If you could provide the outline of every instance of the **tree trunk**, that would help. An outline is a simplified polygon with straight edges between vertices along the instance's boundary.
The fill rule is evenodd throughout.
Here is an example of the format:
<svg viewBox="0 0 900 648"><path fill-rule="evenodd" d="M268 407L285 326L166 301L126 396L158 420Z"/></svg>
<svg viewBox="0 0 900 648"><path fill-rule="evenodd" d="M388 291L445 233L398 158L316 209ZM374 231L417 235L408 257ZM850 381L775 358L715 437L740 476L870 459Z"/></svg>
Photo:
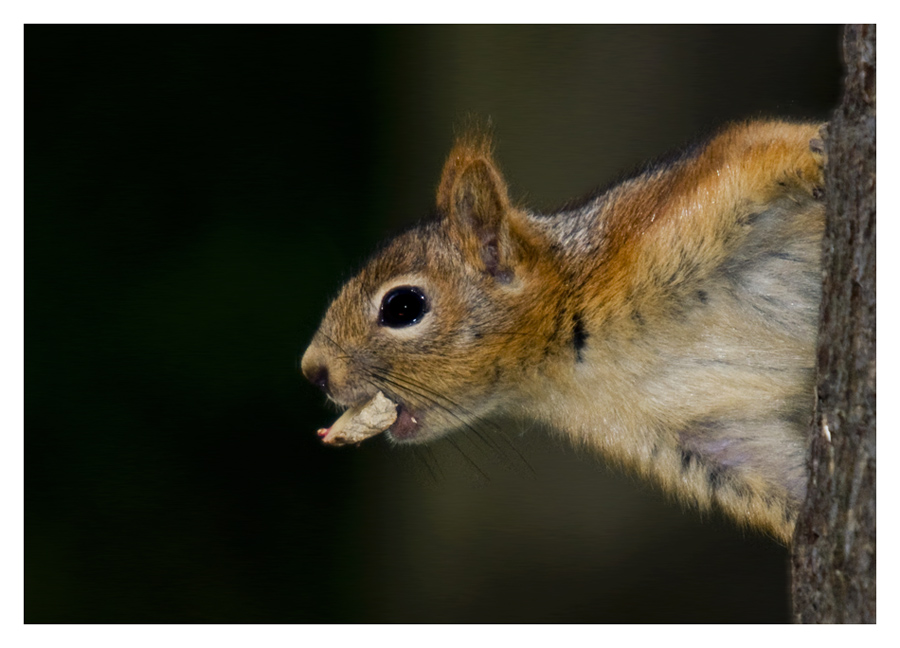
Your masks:
<svg viewBox="0 0 900 648"><path fill-rule="evenodd" d="M875 221L875 132L876 72L875 26L848 26L844 31L845 94L826 132L826 223L823 264L825 274L818 343L817 399L809 452L809 492L794 535L792 588L794 621L806 623L875 623L875 568L875 455L876 272Z"/></svg>

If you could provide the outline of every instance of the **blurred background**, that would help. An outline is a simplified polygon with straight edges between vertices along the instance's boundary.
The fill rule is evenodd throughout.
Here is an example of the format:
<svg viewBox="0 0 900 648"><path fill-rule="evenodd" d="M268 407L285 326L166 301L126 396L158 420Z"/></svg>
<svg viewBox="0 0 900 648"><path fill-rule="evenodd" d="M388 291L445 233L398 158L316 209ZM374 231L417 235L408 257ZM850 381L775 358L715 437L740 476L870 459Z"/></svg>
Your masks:
<svg viewBox="0 0 900 648"><path fill-rule="evenodd" d="M427 214L454 129L469 113L493 120L499 160L517 201L544 212L730 120L762 116L825 119L840 97L839 28L831 26L575 27L27 26L26 33L26 416L25 621L34 623L227 622L783 622L788 620L788 550L713 514L683 509L652 488L572 449L542 429L507 429L515 448L493 456L461 435L458 450L444 440L425 450L391 446L379 437L355 449L323 448L314 432L337 417L295 366L331 296L383 237Z"/></svg>

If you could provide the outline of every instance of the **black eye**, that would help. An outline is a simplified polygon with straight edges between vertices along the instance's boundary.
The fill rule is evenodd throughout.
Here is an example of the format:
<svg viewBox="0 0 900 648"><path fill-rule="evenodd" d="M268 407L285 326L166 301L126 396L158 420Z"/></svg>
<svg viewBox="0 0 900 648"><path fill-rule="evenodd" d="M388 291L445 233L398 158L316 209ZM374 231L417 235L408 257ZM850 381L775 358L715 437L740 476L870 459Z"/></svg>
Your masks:
<svg viewBox="0 0 900 648"><path fill-rule="evenodd" d="M384 297L382 301L379 316L379 324L393 328L401 328L415 324L423 317L428 310L428 304L424 293L418 287L404 286L392 289Z"/></svg>

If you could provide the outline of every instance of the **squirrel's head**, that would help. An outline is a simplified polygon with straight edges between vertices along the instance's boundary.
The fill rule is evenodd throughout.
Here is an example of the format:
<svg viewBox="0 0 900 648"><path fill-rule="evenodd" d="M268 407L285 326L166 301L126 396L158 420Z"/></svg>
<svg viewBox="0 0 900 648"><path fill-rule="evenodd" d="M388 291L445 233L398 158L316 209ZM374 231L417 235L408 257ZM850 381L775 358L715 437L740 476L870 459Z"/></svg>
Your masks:
<svg viewBox="0 0 900 648"><path fill-rule="evenodd" d="M523 320L527 319L540 264L547 263L534 253L533 239L525 215L510 205L506 184L493 161L488 137L471 135L458 141L446 162L437 195L437 219L418 226L389 242L341 291L329 308L302 361L302 373L341 407L356 407L380 391L398 405L398 417L387 433L395 441L417 442L432 439L455 429L470 426L515 396L524 361L542 349Z"/></svg>

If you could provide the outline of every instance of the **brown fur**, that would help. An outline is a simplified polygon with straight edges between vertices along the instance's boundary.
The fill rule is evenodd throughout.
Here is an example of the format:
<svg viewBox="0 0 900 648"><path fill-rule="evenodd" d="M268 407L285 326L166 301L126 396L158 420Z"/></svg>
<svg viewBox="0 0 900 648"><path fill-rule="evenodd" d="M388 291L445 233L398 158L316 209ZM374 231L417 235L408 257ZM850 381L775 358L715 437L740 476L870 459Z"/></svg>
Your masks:
<svg viewBox="0 0 900 648"><path fill-rule="evenodd" d="M455 144L444 168L437 195L438 218L391 241L335 299L303 359L301 368L341 406L359 405L380 390L400 405L401 416L388 434L398 442L423 442L459 428L477 429L498 413L546 422L574 441L638 471L685 501L703 507L716 503L733 517L789 543L798 505L805 493L805 429L813 403L814 344L820 289L822 156L809 148L820 126L771 121L732 125L691 155L639 175L579 206L546 217L513 206L485 134L466 135ZM393 328L378 321L383 295L397 286L417 286L428 298L428 312L412 327Z"/></svg>

